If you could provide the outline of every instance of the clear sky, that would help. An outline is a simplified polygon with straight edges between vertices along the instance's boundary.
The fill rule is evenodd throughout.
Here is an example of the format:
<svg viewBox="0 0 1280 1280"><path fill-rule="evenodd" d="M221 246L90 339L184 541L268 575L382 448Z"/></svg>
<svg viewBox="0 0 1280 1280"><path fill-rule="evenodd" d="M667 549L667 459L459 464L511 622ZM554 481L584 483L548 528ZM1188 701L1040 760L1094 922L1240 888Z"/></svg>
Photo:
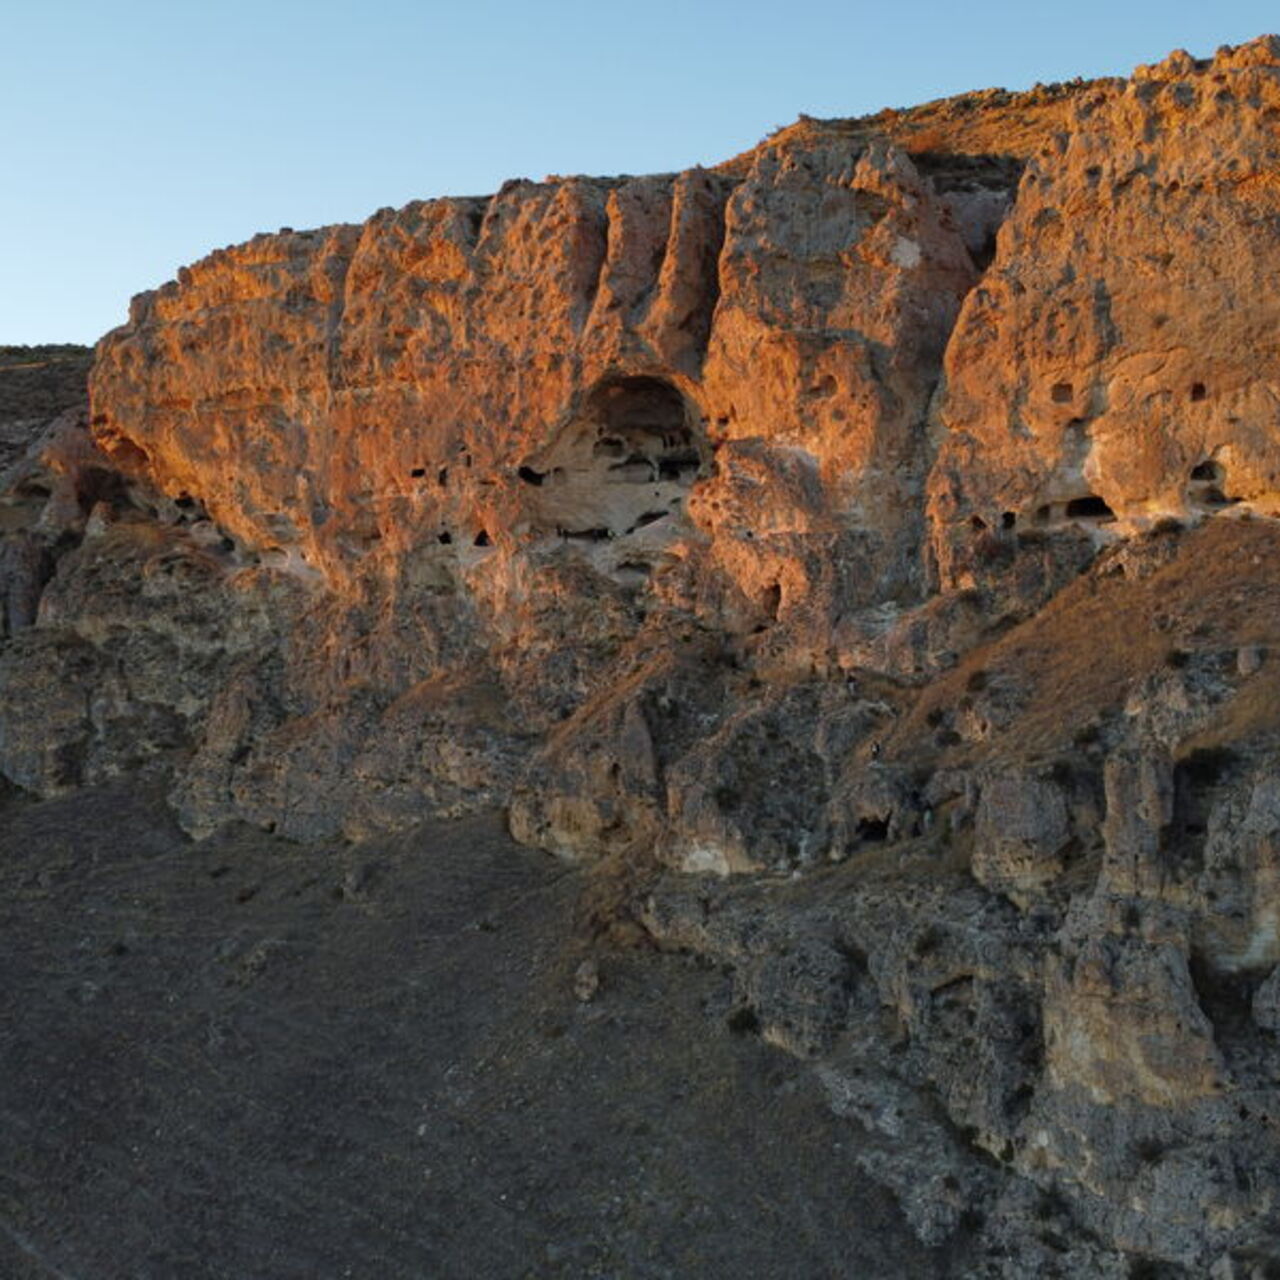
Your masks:
<svg viewBox="0 0 1280 1280"><path fill-rule="evenodd" d="M645 173L719 162L804 112L820 116L855 115L977 88L1121 73L1183 45L1199 56L1280 26L1274 4L1076 0L1072 3L917 0L763 3L752 0L525 0L0 0L0 116L5 164L0 205L0 342L91 341L125 318L129 295L171 279L178 266L262 230L361 220L377 208L435 195L489 193L506 178L575 173Z"/></svg>

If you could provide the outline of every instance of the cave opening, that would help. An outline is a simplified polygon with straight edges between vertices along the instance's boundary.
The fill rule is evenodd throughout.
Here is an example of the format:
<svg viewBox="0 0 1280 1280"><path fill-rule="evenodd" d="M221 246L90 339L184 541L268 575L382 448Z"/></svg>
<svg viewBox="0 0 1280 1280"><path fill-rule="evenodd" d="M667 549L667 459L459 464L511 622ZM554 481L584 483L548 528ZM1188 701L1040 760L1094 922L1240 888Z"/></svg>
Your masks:
<svg viewBox="0 0 1280 1280"><path fill-rule="evenodd" d="M1064 515L1070 520L1110 521L1116 519L1113 510L1105 500L1097 495L1089 495L1073 499L1067 502Z"/></svg>
<svg viewBox="0 0 1280 1280"><path fill-rule="evenodd" d="M856 828L856 835L861 842L868 843L880 843L886 841L889 836L890 821L888 817L878 817L864 816L858 822Z"/></svg>
<svg viewBox="0 0 1280 1280"><path fill-rule="evenodd" d="M592 541L621 538L658 525L682 509L688 492L706 470L709 458L696 409L672 383L653 376L622 376L605 379L590 392L581 409L548 450L520 462L515 475L527 487L529 507L535 525L570 539Z"/></svg>
<svg viewBox="0 0 1280 1280"><path fill-rule="evenodd" d="M1218 509L1234 505L1240 500L1231 497L1225 492L1226 476L1224 467L1217 460L1207 459L1196 464L1189 473L1188 498L1191 505L1206 509Z"/></svg>

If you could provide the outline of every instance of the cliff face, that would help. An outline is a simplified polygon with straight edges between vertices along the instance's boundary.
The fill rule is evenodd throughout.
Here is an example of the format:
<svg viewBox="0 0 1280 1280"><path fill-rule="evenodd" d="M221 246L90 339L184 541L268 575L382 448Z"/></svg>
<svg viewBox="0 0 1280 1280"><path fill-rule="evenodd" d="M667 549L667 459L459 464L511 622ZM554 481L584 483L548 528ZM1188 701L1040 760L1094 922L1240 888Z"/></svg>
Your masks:
<svg viewBox="0 0 1280 1280"><path fill-rule="evenodd" d="M1198 69L1184 54L1145 69L1119 93L1084 97L1065 126L1027 166L992 269L968 299L947 354L947 394L940 408L945 437L930 485L934 541L944 582L955 586L983 576L972 564L973 527L1021 531L1060 527L1080 517L1097 527L1115 518L1114 535L1148 528L1161 517L1193 518L1237 502L1266 515L1277 510L1274 378L1263 333L1270 328L1277 269L1273 234L1280 200L1276 179L1280 93L1265 42Z"/></svg>
<svg viewBox="0 0 1280 1280"><path fill-rule="evenodd" d="M90 433L64 419L5 474L7 642L0 650L0 772L41 796L124 774L161 777L186 829L200 837L237 818L297 839L368 835L500 805L519 839L598 866L601 928L711 955L734 973L732 1022L816 1063L833 1111L876 1137L866 1161L929 1245L977 1231L995 1274L1121 1275L1134 1257L1197 1271L1280 1254L1267 1218L1280 1178L1273 1054L1277 1029L1275 609L1280 602L1280 457L1272 342L1280 280L1280 41L1268 37L1200 63L1181 53L1123 80L979 94L860 121L802 121L719 168L661 177L510 182L494 198L438 200L380 212L362 226L265 236L213 255L134 303L129 323L101 341L93 371Z"/></svg>
<svg viewBox="0 0 1280 1280"><path fill-rule="evenodd" d="M930 455L924 419L948 332L976 272L950 209L902 152L877 139L866 146L800 138L764 145L740 178L698 171L670 178L512 183L490 201L441 201L377 215L364 228L266 237L215 255L135 305L131 324L104 339L93 377L93 434L117 467L208 519L237 544L233 559L283 573L318 602L326 644L342 649L343 670L315 674L325 688L301 693L309 726L282 726L293 750L348 729L315 717L314 702L361 679L380 697L432 698L449 717L457 700L422 688L495 681L509 736L544 732L581 701L623 643L689 621L729 637L790 623L783 653L803 670L824 651L841 615L886 600L920 598L921 494ZM295 793L276 822L285 830L366 829L373 792L335 779L327 814L302 818ZM195 827L230 811L204 792L206 771L224 767L207 737L184 808ZM350 603L363 601L378 641L354 654ZM495 751L480 748L472 775L495 769ZM475 781L487 803L510 784ZM405 733L398 720L383 735L398 753ZM284 793L253 801L259 820ZM418 774L417 764L369 767Z"/></svg>
<svg viewBox="0 0 1280 1280"><path fill-rule="evenodd" d="M341 584L376 553L397 558L447 533L456 548L485 545L509 563L606 530L611 540L635 536L662 515L705 540L792 534L821 523L873 532L883 573L904 573L912 539L896 526L916 524L925 459L921 424L947 334L975 272L946 208L900 151L782 141L762 148L740 181L698 170L671 178L511 182L492 200L444 200L377 215L364 227L264 237L196 264L176 284L136 300L131 324L105 339L94 374L95 435L113 457L174 495L196 493L212 517L246 544ZM759 527L742 512L728 530L713 503L735 503L738 468L793 471L786 452L802 450L814 495L807 513L785 492ZM683 518L696 479L699 505Z"/></svg>

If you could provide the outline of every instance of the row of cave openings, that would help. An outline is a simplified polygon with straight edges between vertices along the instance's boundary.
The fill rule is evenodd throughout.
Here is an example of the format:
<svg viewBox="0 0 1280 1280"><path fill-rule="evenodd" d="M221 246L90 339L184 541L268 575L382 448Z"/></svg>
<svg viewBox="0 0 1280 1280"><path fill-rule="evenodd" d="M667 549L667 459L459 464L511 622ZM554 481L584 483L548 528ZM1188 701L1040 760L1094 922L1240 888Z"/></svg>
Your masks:
<svg viewBox="0 0 1280 1280"><path fill-rule="evenodd" d="M1085 527L1106 525L1116 520L1115 512L1101 496L1090 493L1068 500L1041 504L1032 511L1029 523L1032 528L1045 530L1070 525ZM1238 504L1241 499L1227 496L1224 490L1225 474L1222 465L1212 459L1199 462L1190 470L1187 486L1187 505L1192 513L1211 514ZM1000 517L999 530L1007 532L1017 529L1020 523L1019 513L1005 510ZM977 532L987 531L989 525L981 515L973 515L970 523Z"/></svg>
<svg viewBox="0 0 1280 1280"><path fill-rule="evenodd" d="M581 411L549 448L520 462L514 477L528 492L526 506L528 524L534 533L573 541L598 542L624 537L680 514L691 486L708 470L709 454L697 409L673 384L652 375L607 378L591 391ZM479 548L494 545L489 530L482 529L461 536L444 529L436 537L443 546L465 541ZM435 481L441 489L449 484L449 467L435 468ZM429 481L429 467L416 467L409 473L413 480ZM470 455L463 453L461 465L470 467Z"/></svg>

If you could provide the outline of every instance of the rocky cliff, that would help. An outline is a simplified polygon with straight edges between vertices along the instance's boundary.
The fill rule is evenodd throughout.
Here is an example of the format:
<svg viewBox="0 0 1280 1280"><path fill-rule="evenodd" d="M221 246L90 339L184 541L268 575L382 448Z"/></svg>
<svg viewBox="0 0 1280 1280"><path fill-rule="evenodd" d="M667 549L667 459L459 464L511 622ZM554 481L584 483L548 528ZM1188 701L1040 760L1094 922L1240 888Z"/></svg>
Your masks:
<svg viewBox="0 0 1280 1280"><path fill-rule="evenodd" d="M723 1020L813 1062L835 1115L864 1132L866 1169L895 1192L922 1242L976 1239L987 1275L1247 1275L1278 1266L1280 977L1277 609L1280 592L1280 373L1271 368L1280 283L1280 40L1269 36L1200 61L1180 52L1130 78L984 93L855 121L804 119L722 166L675 175L510 182L493 197L420 202L355 225L269 235L215 253L133 303L129 321L97 347L88 427L65 415L6 470L0 577L0 774L40 797L122 777L158 779L193 837L241 820L295 840L369 837L500 806L518 839L595 868L595 926L612 939L694 950L733 974Z"/></svg>

